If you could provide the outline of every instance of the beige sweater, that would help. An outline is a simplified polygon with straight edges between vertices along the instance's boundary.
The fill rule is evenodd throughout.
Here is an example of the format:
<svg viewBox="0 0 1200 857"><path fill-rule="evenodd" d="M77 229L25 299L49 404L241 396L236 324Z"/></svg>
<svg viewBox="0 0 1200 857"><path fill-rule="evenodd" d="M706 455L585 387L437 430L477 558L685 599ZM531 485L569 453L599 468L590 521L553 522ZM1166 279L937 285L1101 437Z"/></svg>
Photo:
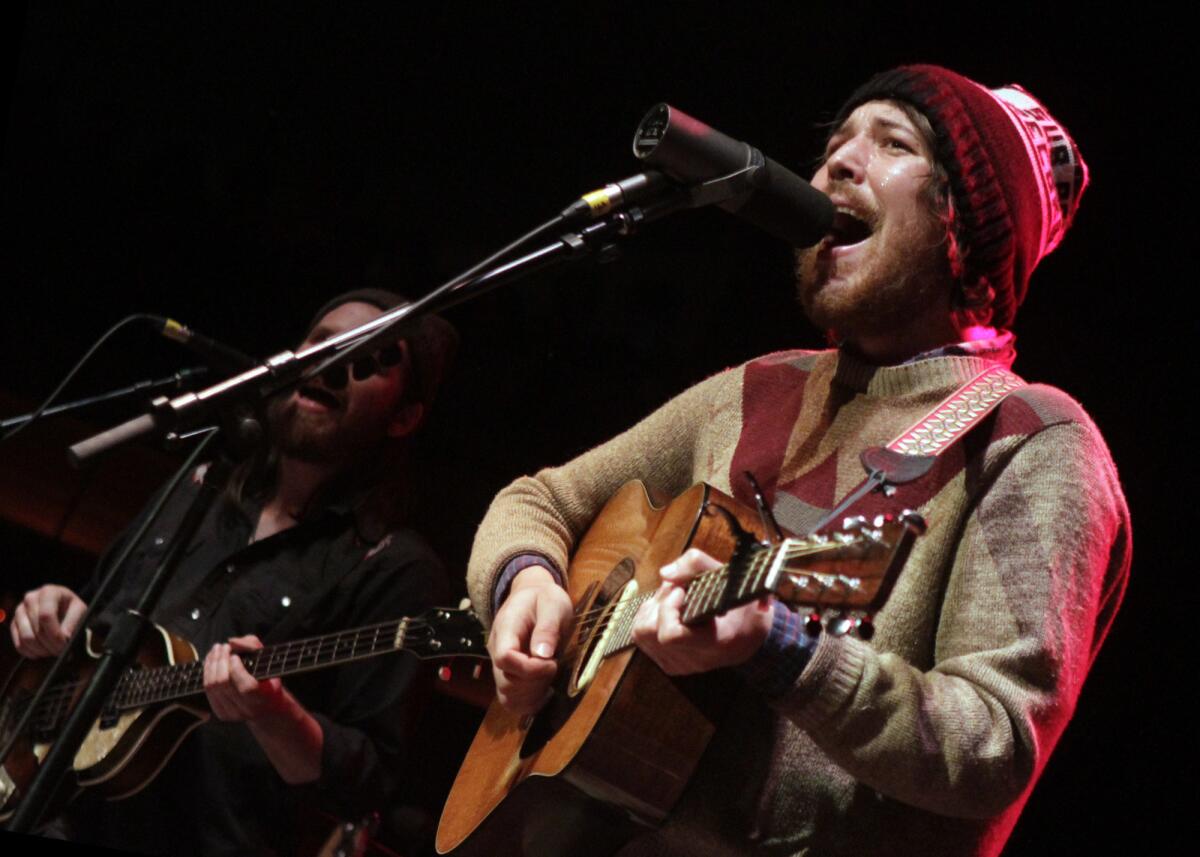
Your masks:
<svg viewBox="0 0 1200 857"><path fill-rule="evenodd" d="M621 855L846 854L998 854L1075 705L1081 685L1120 602L1128 572L1131 546L1128 514L1112 460L1098 431L1075 401L1056 389L1033 384L1013 394L973 432L940 457L932 472L889 499L874 494L855 509L864 513L916 507L930 523L879 615L872 642L826 634L791 692L769 704L750 690L740 694L675 812L662 828L631 841ZM743 470L755 473L784 528L804 532L864 477L858 452L890 441L988 363L981 357L940 357L876 369L833 351L777 353L716 375L688 390L621 435L565 465L517 480L497 496L478 531L468 573L472 599L488 620L495 578L508 559L521 553L543 553L565 570L571 549L606 499L623 483L636 477L672 495L700 480L748 501Z"/></svg>

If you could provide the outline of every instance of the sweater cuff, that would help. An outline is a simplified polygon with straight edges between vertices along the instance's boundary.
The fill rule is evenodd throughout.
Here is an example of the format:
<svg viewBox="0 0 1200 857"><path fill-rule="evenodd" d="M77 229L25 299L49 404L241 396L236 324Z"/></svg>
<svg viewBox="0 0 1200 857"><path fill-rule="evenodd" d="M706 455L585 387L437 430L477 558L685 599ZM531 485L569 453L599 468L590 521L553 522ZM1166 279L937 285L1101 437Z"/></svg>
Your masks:
<svg viewBox="0 0 1200 857"><path fill-rule="evenodd" d="M866 643L846 635L838 636L828 633L822 633L807 665L789 692L773 701L775 708L806 730L817 730L848 703L861 681L870 646Z"/></svg>
<svg viewBox="0 0 1200 857"><path fill-rule="evenodd" d="M508 595L512 582L520 571L533 566L542 566L550 572L560 586L565 587L565 582L563 576L552 561L541 554L531 553L516 556L506 563L496 581L492 599L492 615L494 616Z"/></svg>
<svg viewBox="0 0 1200 857"><path fill-rule="evenodd" d="M771 629L759 650L745 663L739 667L748 684L769 700L779 698L791 690L808 663L821 635L811 636L805 628L804 618L781 602L775 600L772 604L773 613Z"/></svg>

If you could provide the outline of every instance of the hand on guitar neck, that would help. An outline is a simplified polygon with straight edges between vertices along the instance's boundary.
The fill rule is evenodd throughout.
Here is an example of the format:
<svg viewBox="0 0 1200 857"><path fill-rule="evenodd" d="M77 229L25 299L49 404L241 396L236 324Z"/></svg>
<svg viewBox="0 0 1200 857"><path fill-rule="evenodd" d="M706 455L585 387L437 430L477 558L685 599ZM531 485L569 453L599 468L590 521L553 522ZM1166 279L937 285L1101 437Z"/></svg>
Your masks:
<svg viewBox="0 0 1200 857"><path fill-rule="evenodd" d="M249 673L238 654L258 651L263 645L257 636L250 635L231 639L228 643L214 645L204 660L204 690L213 714L222 721L245 722L272 764L285 782L294 785L315 781L320 775L324 735L320 724L283 685L278 677L260 680Z"/></svg>
<svg viewBox="0 0 1200 857"><path fill-rule="evenodd" d="M498 700L510 711L523 715L535 713L545 701L557 670L556 655L569 636L573 621L573 607L570 597L548 570L540 566L532 566L519 572L513 580L507 597L495 615L487 647L491 656Z"/></svg>
<svg viewBox="0 0 1200 857"><path fill-rule="evenodd" d="M687 585L698 575L721 567L722 563L697 548L689 548L683 555L659 570L663 582L653 597L642 604L634 621L633 637L638 647L669 675L685 675L738 665L749 659L761 647L771 628L772 612L770 597L764 597L691 625L684 625L681 614L685 601Z"/></svg>

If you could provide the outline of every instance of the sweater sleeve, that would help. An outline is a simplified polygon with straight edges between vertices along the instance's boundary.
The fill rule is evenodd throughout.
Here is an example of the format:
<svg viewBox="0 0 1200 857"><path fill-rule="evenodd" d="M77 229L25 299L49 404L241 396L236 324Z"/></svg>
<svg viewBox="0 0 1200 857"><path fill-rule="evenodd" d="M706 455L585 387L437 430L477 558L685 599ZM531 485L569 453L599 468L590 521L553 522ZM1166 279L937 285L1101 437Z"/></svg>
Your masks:
<svg viewBox="0 0 1200 857"><path fill-rule="evenodd" d="M1023 797L1036 778L1073 711L1084 678L1120 602L1128 572L1131 547L1128 514L1108 451L1093 426L1064 422L1044 429L1022 443L974 505L955 554L938 624L933 667L925 672L856 638L824 636L790 692L774 702L779 710L807 731L821 749L855 778L889 797L944 815L980 818L992 816Z"/></svg>
<svg viewBox="0 0 1200 857"><path fill-rule="evenodd" d="M697 440L704 429L711 428L715 411L722 431L737 431L737 408L722 408L714 404L740 396L741 369L732 369L713 376L682 393L625 432L560 467L543 469L533 476L519 478L500 492L494 499L478 529L468 567L468 587L472 602L485 624L490 625L493 592L503 567L512 559L523 554L537 554L550 559L563 579L571 550L608 499L626 482L638 478L652 488L675 496L695 481Z"/></svg>

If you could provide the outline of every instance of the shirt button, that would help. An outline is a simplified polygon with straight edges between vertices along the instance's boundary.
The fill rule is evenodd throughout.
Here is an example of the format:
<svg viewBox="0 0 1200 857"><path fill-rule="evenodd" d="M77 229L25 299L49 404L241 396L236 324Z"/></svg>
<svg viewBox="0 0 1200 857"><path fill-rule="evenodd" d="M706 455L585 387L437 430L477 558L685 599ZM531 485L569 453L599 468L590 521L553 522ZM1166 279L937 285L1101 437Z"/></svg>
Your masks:
<svg viewBox="0 0 1200 857"><path fill-rule="evenodd" d="M226 573L231 574L235 571L235 566L232 562L226 565Z"/></svg>
<svg viewBox="0 0 1200 857"><path fill-rule="evenodd" d="M190 612L190 618L193 620L198 620L200 616L200 612L199 608L193 608Z"/></svg>
<svg viewBox="0 0 1200 857"><path fill-rule="evenodd" d="M154 540L154 546L162 546L165 542L165 536L157 536Z"/></svg>
<svg viewBox="0 0 1200 857"><path fill-rule="evenodd" d="M280 603L285 608L290 606L291 602L290 596L285 595L281 599Z"/></svg>

